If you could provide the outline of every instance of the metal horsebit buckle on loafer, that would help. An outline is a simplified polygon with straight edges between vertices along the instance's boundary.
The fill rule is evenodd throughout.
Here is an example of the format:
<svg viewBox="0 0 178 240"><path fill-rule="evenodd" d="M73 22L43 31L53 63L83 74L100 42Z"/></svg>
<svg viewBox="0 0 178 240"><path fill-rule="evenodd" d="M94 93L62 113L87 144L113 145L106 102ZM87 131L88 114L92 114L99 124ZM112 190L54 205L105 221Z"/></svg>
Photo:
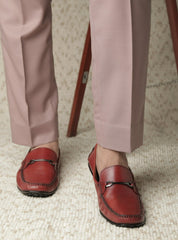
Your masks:
<svg viewBox="0 0 178 240"><path fill-rule="evenodd" d="M133 189L133 190L137 195L141 196L141 195L138 191L136 185L135 187L134 182L119 182L107 181L105 187L106 188L113 186L115 184L121 184L127 186L132 189Z"/></svg>
<svg viewBox="0 0 178 240"><path fill-rule="evenodd" d="M115 182L110 181L106 182L105 188L111 187L112 185L116 184L120 184L125 185L133 189L133 183L129 182Z"/></svg>

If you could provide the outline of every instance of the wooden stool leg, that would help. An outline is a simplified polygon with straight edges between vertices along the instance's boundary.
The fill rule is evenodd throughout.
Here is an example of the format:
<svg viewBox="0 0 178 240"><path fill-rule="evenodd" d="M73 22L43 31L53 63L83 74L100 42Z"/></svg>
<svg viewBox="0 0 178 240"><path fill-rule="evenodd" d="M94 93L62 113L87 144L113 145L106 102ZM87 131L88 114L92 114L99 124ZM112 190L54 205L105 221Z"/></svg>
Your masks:
<svg viewBox="0 0 178 240"><path fill-rule="evenodd" d="M166 0L166 3L168 15L169 21L171 32L173 44L173 47L176 61L177 69L178 72L178 12L176 0Z"/></svg>
<svg viewBox="0 0 178 240"><path fill-rule="evenodd" d="M86 85L88 78L89 71L91 63L91 42L90 27L90 23L89 23L86 37L85 42L84 48L79 71L78 78L74 95L73 103L71 111L70 118L68 126L67 135L69 137L74 136L76 135L79 118L82 105L83 99L84 94Z"/></svg>

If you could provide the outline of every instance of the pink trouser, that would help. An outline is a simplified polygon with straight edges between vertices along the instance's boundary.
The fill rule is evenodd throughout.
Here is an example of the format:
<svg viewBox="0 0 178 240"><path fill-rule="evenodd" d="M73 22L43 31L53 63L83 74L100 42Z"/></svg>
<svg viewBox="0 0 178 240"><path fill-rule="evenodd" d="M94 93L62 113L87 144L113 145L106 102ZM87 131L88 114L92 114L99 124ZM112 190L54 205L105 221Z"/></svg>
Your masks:
<svg viewBox="0 0 178 240"><path fill-rule="evenodd" d="M147 75L148 56L150 29L151 0L89 0L89 10L91 33L92 55L92 88L94 108L94 120L97 142L104 147L119 151L131 152L143 144L144 107L145 103L145 91ZM59 136L58 121L58 91L55 77L54 68L52 37L52 17L51 0L0 0L0 23L2 50L4 62L10 118L12 142L22 145L35 146L45 143L57 140Z"/></svg>

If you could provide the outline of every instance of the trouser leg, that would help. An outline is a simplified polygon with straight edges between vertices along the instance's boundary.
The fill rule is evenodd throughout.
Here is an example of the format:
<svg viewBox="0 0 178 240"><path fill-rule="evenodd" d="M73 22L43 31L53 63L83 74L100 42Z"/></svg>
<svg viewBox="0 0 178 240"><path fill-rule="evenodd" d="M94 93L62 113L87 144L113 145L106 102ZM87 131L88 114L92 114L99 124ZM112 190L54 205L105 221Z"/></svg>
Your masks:
<svg viewBox="0 0 178 240"><path fill-rule="evenodd" d="M148 54L149 46L150 26L151 4L151 0L89 0L90 27L91 31L92 63L92 86L94 109L94 121L97 141L101 146L118 151L131 152L143 144L144 113L146 80L147 76Z"/></svg>
<svg viewBox="0 0 178 240"><path fill-rule="evenodd" d="M0 22L2 51L3 55L7 88L7 93L10 117L12 142L23 145L34 146L52 141L57 140L59 136L58 129L58 117L57 113L58 101L58 94L54 70L54 65L52 49L52 23L51 0L0 0Z"/></svg>

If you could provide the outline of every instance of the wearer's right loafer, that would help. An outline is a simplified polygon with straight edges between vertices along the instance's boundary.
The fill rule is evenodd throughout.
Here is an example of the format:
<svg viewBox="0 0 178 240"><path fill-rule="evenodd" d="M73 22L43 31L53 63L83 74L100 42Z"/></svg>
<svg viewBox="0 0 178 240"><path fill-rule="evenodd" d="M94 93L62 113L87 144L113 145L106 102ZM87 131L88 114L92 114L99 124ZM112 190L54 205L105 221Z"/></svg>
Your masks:
<svg viewBox="0 0 178 240"><path fill-rule="evenodd" d="M58 176L60 164L60 148L58 158L56 154L52 149L45 147L41 147L31 150L31 148L30 148L24 160L22 161L21 166L16 175L17 187L24 195L36 197L46 197L50 196L55 193L58 187L59 183L59 176Z"/></svg>
<svg viewBox="0 0 178 240"><path fill-rule="evenodd" d="M140 195L136 186L133 174L130 168L125 167L121 165L114 165L106 168L102 170L99 177L96 167L96 151L97 143L93 148L88 157L88 165L93 177L94 182L98 198L99 209L102 216L111 223L117 226L126 227L139 227L145 224L145 218L143 206L140 197Z"/></svg>

